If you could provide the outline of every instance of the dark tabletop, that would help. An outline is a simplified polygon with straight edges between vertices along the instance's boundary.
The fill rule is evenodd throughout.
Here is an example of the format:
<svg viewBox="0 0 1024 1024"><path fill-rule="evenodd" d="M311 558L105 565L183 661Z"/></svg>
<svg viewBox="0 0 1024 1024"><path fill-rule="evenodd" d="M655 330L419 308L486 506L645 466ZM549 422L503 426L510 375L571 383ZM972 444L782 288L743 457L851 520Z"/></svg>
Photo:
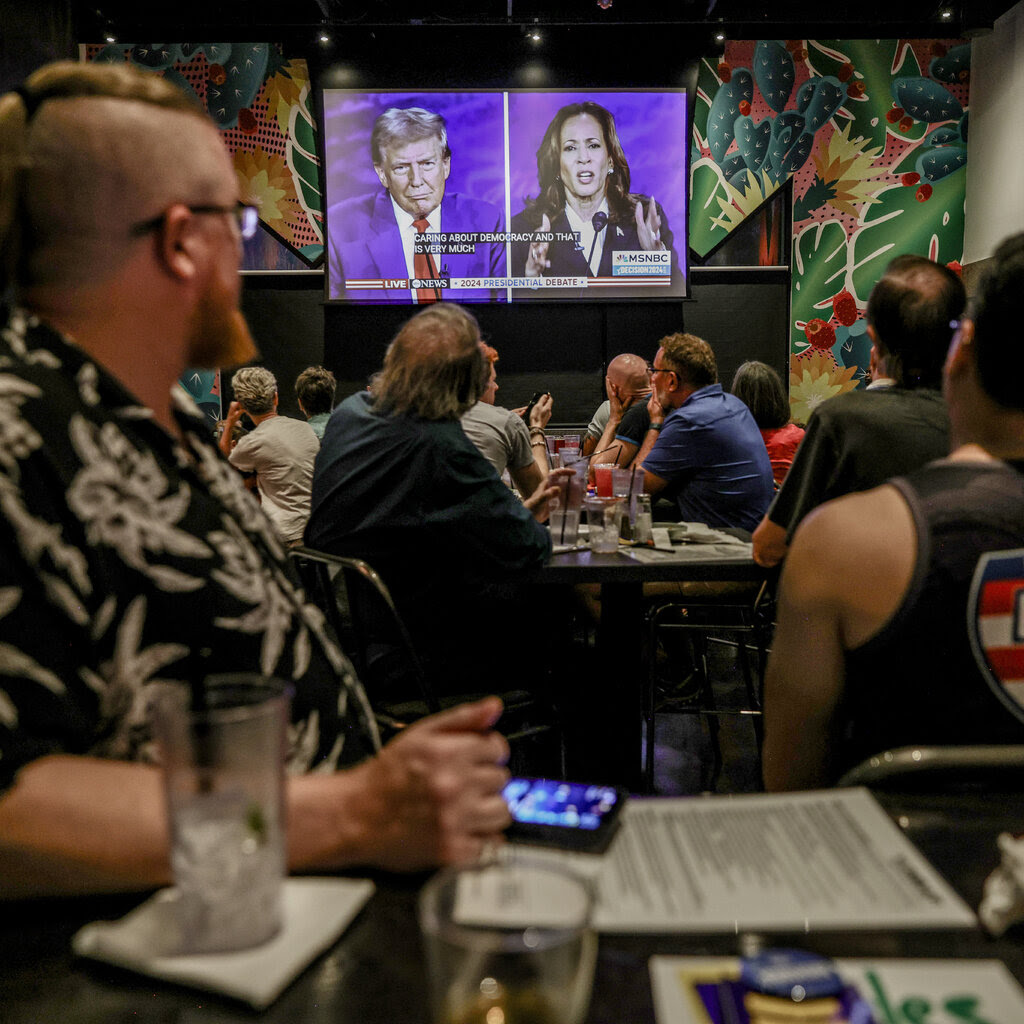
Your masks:
<svg viewBox="0 0 1024 1024"><path fill-rule="evenodd" d="M751 581L764 579L768 572L754 564L749 548L730 545L678 544L673 546L679 560L644 563L629 556L624 545L619 551L606 554L593 552L586 548L553 554L548 564L523 579L546 583L562 583L633 584L647 582L727 580ZM726 531L746 540L750 538L743 530Z"/></svg>
<svg viewBox="0 0 1024 1024"><path fill-rule="evenodd" d="M141 900L139 896L0 905L0 1020L5 1024L116 1024L138 1022L227 1024L255 1020L285 1024L392 1024L428 1024L422 952L415 920L415 898L423 878L376 877L378 891L340 940L304 972L267 1011L258 1014L234 1002L75 958L70 949L71 936L84 922L123 915ZM999 860L994 840L1001 830L1019 831L1024 825L1024 795L974 794L965 796L879 796L887 810L973 909L977 909L984 879ZM654 1020L647 961L652 954L727 955L738 953L737 936L679 935L602 935L589 1024L640 1024ZM1024 982L1024 931L1024 927L997 941L976 930L869 932L769 936L767 944L797 946L832 956L911 957L977 957L1002 959L1019 982Z"/></svg>

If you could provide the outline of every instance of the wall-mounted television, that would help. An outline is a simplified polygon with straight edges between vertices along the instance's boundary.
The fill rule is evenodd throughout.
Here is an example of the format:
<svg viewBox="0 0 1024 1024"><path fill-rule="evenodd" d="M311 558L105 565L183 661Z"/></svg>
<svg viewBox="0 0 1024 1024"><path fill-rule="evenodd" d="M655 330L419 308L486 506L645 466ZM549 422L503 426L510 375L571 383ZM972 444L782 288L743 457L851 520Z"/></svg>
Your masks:
<svg viewBox="0 0 1024 1024"><path fill-rule="evenodd" d="M508 90L420 91L324 89L324 112L327 299L350 303L399 305L444 300L465 303L512 303L560 300L674 299L686 297L686 254L688 129L686 90Z"/></svg>

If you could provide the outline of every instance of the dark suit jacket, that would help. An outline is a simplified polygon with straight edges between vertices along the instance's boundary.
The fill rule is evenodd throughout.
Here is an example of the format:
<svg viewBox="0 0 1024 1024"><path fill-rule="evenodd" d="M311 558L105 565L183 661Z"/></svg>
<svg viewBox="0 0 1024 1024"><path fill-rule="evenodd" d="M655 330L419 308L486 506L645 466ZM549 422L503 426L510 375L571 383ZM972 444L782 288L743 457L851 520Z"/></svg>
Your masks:
<svg viewBox="0 0 1024 1024"><path fill-rule="evenodd" d="M603 251L597 274L591 273L587 260L587 253L573 243L556 241L550 243L548 253L549 267L543 271L543 276L576 277L612 277L612 255L614 251L638 251L642 250L634 218L617 223L609 222L606 228ZM652 296L662 291L669 298L669 290L658 286L639 285L634 288L626 287L608 289L604 294L610 298L627 298L642 295ZM527 208L512 218L511 230L514 234L540 230L540 217ZM517 241L511 245L512 276L524 276L529 249L529 242ZM661 219L661 237L668 250L672 252L673 282L681 285L673 243L673 235L663 209L658 204L657 209ZM564 208L551 221L551 231L568 233L571 229ZM584 292L547 292L547 297L582 296ZM525 290L517 290L516 297L532 293ZM642 197L645 207L649 197Z"/></svg>
<svg viewBox="0 0 1024 1024"><path fill-rule="evenodd" d="M391 288L380 290L346 288L346 279L406 279L408 275L401 239L389 193L381 191L332 206L328 214L329 274L329 298L343 298L377 302L410 303L408 288ZM443 233L482 232L503 232L503 213L492 204L455 193L446 193L441 203L441 220ZM437 255L435 259L441 277L504 277L506 268L504 243L477 243L474 252ZM442 292L443 298L450 301L484 301L505 295L487 290L454 290Z"/></svg>

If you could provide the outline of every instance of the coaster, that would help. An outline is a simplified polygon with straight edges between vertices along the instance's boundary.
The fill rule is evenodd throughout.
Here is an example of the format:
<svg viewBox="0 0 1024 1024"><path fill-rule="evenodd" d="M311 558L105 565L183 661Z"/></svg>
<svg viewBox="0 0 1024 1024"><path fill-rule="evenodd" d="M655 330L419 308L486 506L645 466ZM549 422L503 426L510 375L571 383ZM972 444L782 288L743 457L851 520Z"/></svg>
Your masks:
<svg viewBox="0 0 1024 1024"><path fill-rule="evenodd" d="M71 941L74 953L151 976L238 999L257 1009L265 1009L318 954L330 946L344 931L375 890L372 881L308 877L286 879L284 886L284 922L281 930L271 941L252 949L226 953L176 954L168 946L168 937L178 934L174 920L176 896L174 888L163 889L118 921L90 923L79 930Z"/></svg>

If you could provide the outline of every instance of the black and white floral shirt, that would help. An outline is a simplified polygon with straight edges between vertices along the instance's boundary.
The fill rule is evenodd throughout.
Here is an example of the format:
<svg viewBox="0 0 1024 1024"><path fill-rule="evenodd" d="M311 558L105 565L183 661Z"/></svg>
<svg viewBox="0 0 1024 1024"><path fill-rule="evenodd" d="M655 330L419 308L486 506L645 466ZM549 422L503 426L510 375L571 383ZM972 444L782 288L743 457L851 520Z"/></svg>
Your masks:
<svg viewBox="0 0 1024 1024"><path fill-rule="evenodd" d="M155 683L196 684L212 673L255 671L293 682L289 769L328 771L371 754L380 743L364 692L345 658L324 631L322 614L305 602L274 529L215 446L204 422L182 391L175 411L185 441L176 443L112 376L52 330L22 310L0 311L0 654L0 792L11 784L18 769L35 758L57 752L136 760L152 760L146 706Z"/></svg>

